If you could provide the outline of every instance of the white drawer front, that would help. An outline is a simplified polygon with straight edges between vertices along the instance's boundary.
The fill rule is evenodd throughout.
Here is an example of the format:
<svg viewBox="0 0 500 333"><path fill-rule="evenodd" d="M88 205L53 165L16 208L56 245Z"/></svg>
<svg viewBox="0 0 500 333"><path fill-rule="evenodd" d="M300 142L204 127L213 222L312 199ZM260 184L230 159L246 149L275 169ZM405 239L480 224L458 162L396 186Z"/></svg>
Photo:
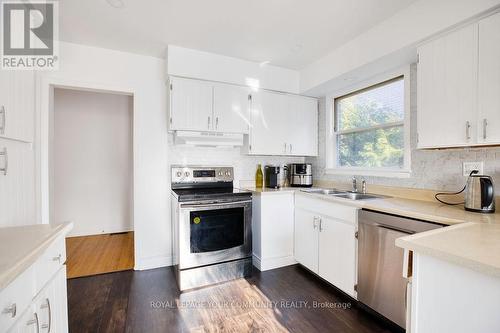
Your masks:
<svg viewBox="0 0 500 333"><path fill-rule="evenodd" d="M66 253L65 238L61 237L54 241L45 251L40 258L36 261L35 265L35 294L38 294L44 286L56 273L64 264L66 260Z"/></svg>
<svg viewBox="0 0 500 333"><path fill-rule="evenodd" d="M349 205L345 205L334 202L313 197L309 195L305 194L296 194L295 199L295 203L296 207L301 208L305 210L317 213L321 215L330 217L352 223L356 223L357 219L357 214L358 208Z"/></svg>
<svg viewBox="0 0 500 333"><path fill-rule="evenodd" d="M10 328L21 316L31 303L34 292L34 271L33 266L31 266L0 292L0 332L4 332Z"/></svg>

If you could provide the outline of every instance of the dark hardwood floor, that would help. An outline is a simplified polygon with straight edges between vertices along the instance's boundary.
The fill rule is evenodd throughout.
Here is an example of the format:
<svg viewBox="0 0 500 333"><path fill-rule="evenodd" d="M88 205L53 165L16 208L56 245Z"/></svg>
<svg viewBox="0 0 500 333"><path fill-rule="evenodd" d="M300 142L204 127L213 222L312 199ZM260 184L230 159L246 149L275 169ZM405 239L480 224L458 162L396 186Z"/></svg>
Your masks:
<svg viewBox="0 0 500 333"><path fill-rule="evenodd" d="M180 294L177 289L173 272L169 267L146 271L126 271L68 280L69 325L70 332L268 332L348 332L357 333L380 332L393 332L392 328L367 313L356 305L352 300L299 266L295 265L265 272L255 270L251 278L237 280Z"/></svg>

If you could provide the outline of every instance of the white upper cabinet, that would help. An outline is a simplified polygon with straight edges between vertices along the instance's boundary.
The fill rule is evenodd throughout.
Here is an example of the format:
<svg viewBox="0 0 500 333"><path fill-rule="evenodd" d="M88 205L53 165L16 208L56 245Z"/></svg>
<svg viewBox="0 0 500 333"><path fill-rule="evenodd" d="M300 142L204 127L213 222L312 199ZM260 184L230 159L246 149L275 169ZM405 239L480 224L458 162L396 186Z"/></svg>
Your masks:
<svg viewBox="0 0 500 333"><path fill-rule="evenodd" d="M423 45L419 48L418 81L418 110L417 114L418 124L418 148L434 148L475 146L500 144L500 12Z"/></svg>
<svg viewBox="0 0 500 333"><path fill-rule="evenodd" d="M170 106L170 130L177 130L209 131L213 129L212 123L213 117L213 88L211 83L203 81L179 78L171 78Z"/></svg>
<svg viewBox="0 0 500 333"><path fill-rule="evenodd" d="M215 131L227 133L248 133L250 125L250 117L249 100L250 92L249 88L225 84L214 84L213 100L214 106L214 127Z"/></svg>
<svg viewBox="0 0 500 333"><path fill-rule="evenodd" d="M252 92L251 103L251 127L250 131L248 153L256 155L287 155L286 140L286 133L287 121L286 96L283 94L274 93L266 91Z"/></svg>
<svg viewBox="0 0 500 333"><path fill-rule="evenodd" d="M500 13L498 13L479 21L479 52L478 95L478 105L479 109L477 123L478 121L478 142L481 144L500 144Z"/></svg>
<svg viewBox="0 0 500 333"><path fill-rule="evenodd" d="M35 102L35 74L31 71L9 71L5 70L0 72L0 137L24 141L27 142L33 142L34 134Z"/></svg>
<svg viewBox="0 0 500 333"><path fill-rule="evenodd" d="M265 91L252 93L251 106L251 126L246 153L253 155L280 155L303 156L317 156L318 130L318 115L317 100L313 98Z"/></svg>
<svg viewBox="0 0 500 333"><path fill-rule="evenodd" d="M288 155L305 156L317 156L318 152L318 103L316 99L299 96L288 96L288 116L290 123L290 129L288 129L286 134L287 138L286 141L288 144Z"/></svg>
<svg viewBox="0 0 500 333"><path fill-rule="evenodd" d="M477 52L477 25L471 25L434 40L420 47L418 51L419 56L418 73L418 148L450 147L471 145L475 142L476 126L476 116Z"/></svg>

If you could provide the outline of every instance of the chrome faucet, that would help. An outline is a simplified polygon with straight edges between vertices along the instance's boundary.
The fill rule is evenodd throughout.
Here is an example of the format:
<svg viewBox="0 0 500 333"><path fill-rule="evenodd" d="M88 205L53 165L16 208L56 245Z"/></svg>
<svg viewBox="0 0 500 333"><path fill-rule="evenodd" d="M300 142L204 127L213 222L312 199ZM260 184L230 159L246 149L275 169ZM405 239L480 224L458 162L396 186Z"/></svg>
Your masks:
<svg viewBox="0 0 500 333"><path fill-rule="evenodd" d="M357 185L357 180L355 176L353 176L352 179L352 192L356 193L358 192Z"/></svg>
<svg viewBox="0 0 500 333"><path fill-rule="evenodd" d="M363 177L362 182L362 194L366 194L367 192L366 181Z"/></svg>

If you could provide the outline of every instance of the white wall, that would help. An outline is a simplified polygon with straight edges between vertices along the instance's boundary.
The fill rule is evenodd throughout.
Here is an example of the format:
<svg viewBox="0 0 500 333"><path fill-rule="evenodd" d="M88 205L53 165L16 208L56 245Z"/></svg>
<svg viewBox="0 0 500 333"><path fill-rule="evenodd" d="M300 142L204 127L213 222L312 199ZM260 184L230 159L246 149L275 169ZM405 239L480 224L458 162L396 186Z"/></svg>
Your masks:
<svg viewBox="0 0 500 333"><path fill-rule="evenodd" d="M168 165L167 160L167 115L166 110L165 61L161 59L105 49L61 42L60 53L60 67L59 71L38 73L37 84L38 117L37 122L38 137L37 141L39 180L39 210L42 223L48 223L50 207L49 196L49 139L48 126L52 111L50 107L51 99L50 86L82 87L89 89L129 93L133 95L133 128L134 182L133 187L134 199L133 214L135 237L135 256L137 269L142 269L167 265L171 262Z"/></svg>
<svg viewBox="0 0 500 333"><path fill-rule="evenodd" d="M75 224L69 236L77 236L128 231L132 230L133 180L132 132L133 100L131 96L64 89L54 89L54 133L53 148L54 188L53 192L54 222L59 223L70 221Z"/></svg>
<svg viewBox="0 0 500 333"><path fill-rule="evenodd" d="M169 46L167 54L168 66L168 74L187 77L231 83L242 85L249 85L249 80L258 80L260 88L275 90L292 93L298 93L299 89L299 71L292 70L270 65L261 65L257 63L221 55L173 46Z"/></svg>
<svg viewBox="0 0 500 333"><path fill-rule="evenodd" d="M376 26L343 45L339 46L333 51L300 71L300 91L310 93L318 96L330 91L336 90L344 80L361 80L371 76L413 61L416 55L416 45L426 39L447 29L483 13L500 4L499 0L419 0Z"/></svg>

